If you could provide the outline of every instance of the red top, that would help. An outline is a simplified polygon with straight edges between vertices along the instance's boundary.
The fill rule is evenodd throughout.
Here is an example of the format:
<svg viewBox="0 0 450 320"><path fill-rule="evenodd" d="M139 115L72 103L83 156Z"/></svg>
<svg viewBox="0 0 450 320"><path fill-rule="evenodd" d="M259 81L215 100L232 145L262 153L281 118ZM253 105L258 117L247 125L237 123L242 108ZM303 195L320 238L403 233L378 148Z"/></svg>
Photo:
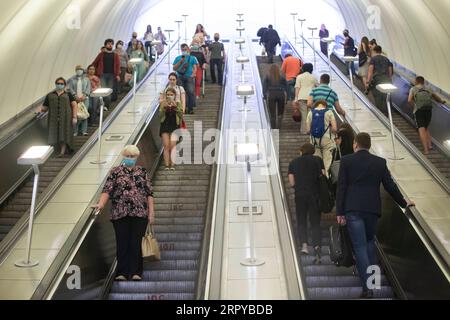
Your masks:
<svg viewBox="0 0 450 320"><path fill-rule="evenodd" d="M97 76L101 77L103 75L104 71L104 53L102 52L98 54L98 55L92 64L96 67L96 72ZM119 77L121 72L121 68L120 70L121 65L120 60L120 56L116 53L114 53L114 76Z"/></svg>

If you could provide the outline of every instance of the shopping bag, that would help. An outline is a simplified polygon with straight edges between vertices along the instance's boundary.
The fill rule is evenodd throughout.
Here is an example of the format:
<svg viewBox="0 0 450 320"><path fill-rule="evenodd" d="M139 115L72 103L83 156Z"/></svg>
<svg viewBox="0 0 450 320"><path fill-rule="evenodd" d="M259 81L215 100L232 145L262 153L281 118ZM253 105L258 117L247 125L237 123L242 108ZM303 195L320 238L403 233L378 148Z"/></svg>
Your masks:
<svg viewBox="0 0 450 320"><path fill-rule="evenodd" d="M83 102L79 102L78 105L77 116L78 120L82 121L87 119L91 116L90 115L84 103Z"/></svg>
<svg viewBox="0 0 450 320"><path fill-rule="evenodd" d="M159 245L155 237L154 238L153 226L149 225L143 238L141 247L142 249L142 256L145 260L150 261L159 261L160 259L160 252Z"/></svg>

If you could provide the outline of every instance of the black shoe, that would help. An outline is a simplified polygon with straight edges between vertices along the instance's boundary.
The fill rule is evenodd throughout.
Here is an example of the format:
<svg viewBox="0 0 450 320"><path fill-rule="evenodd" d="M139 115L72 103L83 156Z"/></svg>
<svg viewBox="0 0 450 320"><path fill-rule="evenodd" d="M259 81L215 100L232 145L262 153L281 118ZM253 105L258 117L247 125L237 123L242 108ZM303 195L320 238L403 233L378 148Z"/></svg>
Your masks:
<svg viewBox="0 0 450 320"><path fill-rule="evenodd" d="M360 297L362 299L372 299L374 297L374 293L373 290L363 290L363 291Z"/></svg>

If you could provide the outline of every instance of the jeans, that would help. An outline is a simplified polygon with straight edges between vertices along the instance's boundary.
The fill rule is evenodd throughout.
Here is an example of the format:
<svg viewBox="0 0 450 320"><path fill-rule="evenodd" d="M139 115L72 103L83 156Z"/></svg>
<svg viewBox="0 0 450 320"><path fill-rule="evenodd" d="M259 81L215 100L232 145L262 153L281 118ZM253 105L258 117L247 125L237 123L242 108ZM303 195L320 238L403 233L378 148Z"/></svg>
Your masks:
<svg viewBox="0 0 450 320"><path fill-rule="evenodd" d="M268 105L270 117L271 124L271 128L274 129L279 129L281 124L282 117L284 113L285 105L285 95L283 91L269 91L268 98Z"/></svg>
<svg viewBox="0 0 450 320"><path fill-rule="evenodd" d="M316 195L311 194L311 195L306 194L304 195L296 195L295 198L296 206L297 222L300 245L304 243L308 243L307 230L307 219L308 215L312 232L312 243L313 247L321 246L321 230L320 225L321 215L319 207L319 201Z"/></svg>
<svg viewBox="0 0 450 320"><path fill-rule="evenodd" d="M88 119L84 120L78 120L77 124L74 128L74 136L76 136L80 134L84 134L87 133L88 125Z"/></svg>
<svg viewBox="0 0 450 320"><path fill-rule="evenodd" d="M117 86L115 76L114 74L103 74L101 77L101 86L104 88L108 88L113 89L113 94L109 97L104 98L106 107L110 107L112 101L116 101L117 99Z"/></svg>
<svg viewBox="0 0 450 320"><path fill-rule="evenodd" d="M95 97L90 97L89 100L89 110L88 110L90 114L89 121L89 125L94 125L98 124L98 112L99 112L98 108L100 103L99 98Z"/></svg>
<svg viewBox="0 0 450 320"><path fill-rule="evenodd" d="M146 41L145 43L145 47L150 61L153 61L152 50L152 42L150 41Z"/></svg>
<svg viewBox="0 0 450 320"><path fill-rule="evenodd" d="M210 71L211 73L211 79L212 83L216 83L216 76L215 69L217 66L217 71L218 75L217 82L219 85L222 85L223 81L223 63L222 59L211 59Z"/></svg>
<svg viewBox="0 0 450 320"><path fill-rule="evenodd" d="M287 81L287 100L289 101L293 101L295 97L295 88L296 80L294 77L294 79Z"/></svg>
<svg viewBox="0 0 450 320"><path fill-rule="evenodd" d="M354 62L353 61L349 62L346 62L346 67L347 73L349 69L349 64L350 66L350 68L352 72L353 77L354 76L356 75L355 66Z"/></svg>
<svg viewBox="0 0 450 320"><path fill-rule="evenodd" d="M141 243L147 227L148 222L147 218L129 217L125 217L112 222L114 227L116 238L117 262L117 275L130 276L137 275L141 276L143 271L143 262L141 248Z"/></svg>
<svg viewBox="0 0 450 320"><path fill-rule="evenodd" d="M370 275L367 272L369 266L376 265L378 263L375 244L376 226L377 226L378 216L374 214L357 212L346 213L347 226L356 258L356 265L363 289L368 291L367 281Z"/></svg>
<svg viewBox="0 0 450 320"><path fill-rule="evenodd" d="M183 86L186 92L186 106L187 112L193 111L194 110L192 109L196 107L195 86L194 79L190 77L180 76L179 78L178 85Z"/></svg>

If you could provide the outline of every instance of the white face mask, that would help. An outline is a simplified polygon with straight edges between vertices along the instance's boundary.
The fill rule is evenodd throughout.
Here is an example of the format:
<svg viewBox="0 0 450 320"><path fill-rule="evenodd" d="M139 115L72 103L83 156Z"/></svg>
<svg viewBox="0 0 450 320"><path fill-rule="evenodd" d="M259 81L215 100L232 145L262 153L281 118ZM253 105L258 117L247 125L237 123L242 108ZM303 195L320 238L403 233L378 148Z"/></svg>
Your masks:
<svg viewBox="0 0 450 320"><path fill-rule="evenodd" d="M117 48L117 49L122 50L123 48L123 46L122 45L118 45Z"/></svg>
<svg viewBox="0 0 450 320"><path fill-rule="evenodd" d="M81 77L84 73L84 71L82 70L77 70L76 72L77 76Z"/></svg>
<svg viewBox="0 0 450 320"><path fill-rule="evenodd" d="M168 101L172 101L171 102L175 101L175 96L167 96Z"/></svg>

